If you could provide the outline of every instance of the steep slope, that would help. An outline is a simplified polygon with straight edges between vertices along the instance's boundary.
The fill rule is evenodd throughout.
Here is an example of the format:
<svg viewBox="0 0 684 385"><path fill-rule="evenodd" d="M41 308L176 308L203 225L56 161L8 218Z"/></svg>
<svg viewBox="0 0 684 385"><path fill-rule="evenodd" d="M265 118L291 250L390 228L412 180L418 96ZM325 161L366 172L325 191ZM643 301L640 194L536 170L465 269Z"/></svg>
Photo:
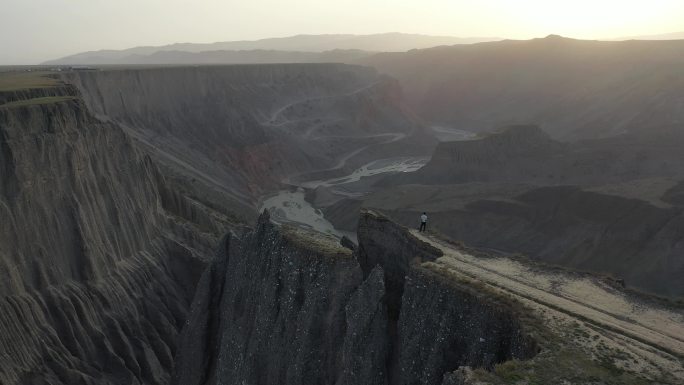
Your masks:
<svg viewBox="0 0 684 385"><path fill-rule="evenodd" d="M372 216L364 217L359 236L364 249L359 251L358 259L379 261L378 267L357 262L352 252L321 235L288 228L281 230L269 223L268 214L263 214L255 230L242 239L230 238L202 279L194 301L190 325L185 331L174 384L238 384L246 382L257 384L376 384L391 383L439 384L444 375L463 365L491 368L497 363L514 358L525 359L536 354L536 344L525 332L516 310L493 297L480 296L414 264L422 258L426 261L434 260L439 256L434 249L418 244L402 229L391 223ZM383 255L398 255L399 260L380 260ZM409 276L406 280L393 272L402 271ZM422 250L419 256L412 251Z"/></svg>
<svg viewBox="0 0 684 385"><path fill-rule="evenodd" d="M382 53L359 61L400 80L409 100L420 116L436 124L473 131L492 130L504 125L536 123L540 125L553 136L561 139L594 138L641 130L651 132L684 121L682 104L684 100L682 78L679 70L684 64L684 41L632 41L616 42L586 41L550 36L546 38L523 41L505 41L418 50L402 53Z"/></svg>
<svg viewBox="0 0 684 385"><path fill-rule="evenodd" d="M172 368L177 336L184 322L196 282L219 236L232 226L229 217L186 194L184 186L164 177L151 159L137 148L129 136L115 125L98 121L90 115L75 88L47 80L39 87L34 83L0 93L6 102L0 107L0 235L0 382L7 384L47 383L52 384L166 384Z"/></svg>
<svg viewBox="0 0 684 385"><path fill-rule="evenodd" d="M90 108L99 116L118 123L148 147L158 161L181 174L201 178L218 189L232 195L234 200L248 207L264 190L276 188L283 178L301 173L344 166L354 156L363 156L363 150L382 143L397 142L407 148L416 147L407 137L420 133L420 126L402 104L401 91L395 81L378 75L372 69L355 66L327 64L233 66L118 70L72 73L65 75L66 81L76 85L83 93Z"/></svg>

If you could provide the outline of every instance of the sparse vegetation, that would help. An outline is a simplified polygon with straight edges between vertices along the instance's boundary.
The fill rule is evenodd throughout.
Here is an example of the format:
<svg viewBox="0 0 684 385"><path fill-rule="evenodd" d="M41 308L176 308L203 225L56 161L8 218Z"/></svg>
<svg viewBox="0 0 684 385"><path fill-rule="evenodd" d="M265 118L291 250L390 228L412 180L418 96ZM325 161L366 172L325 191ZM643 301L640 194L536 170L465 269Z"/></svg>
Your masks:
<svg viewBox="0 0 684 385"><path fill-rule="evenodd" d="M56 103L76 99L75 97L71 96L52 96L50 97L42 97L16 101L0 105L0 108L5 108L26 106L35 105L39 105Z"/></svg>
<svg viewBox="0 0 684 385"><path fill-rule="evenodd" d="M622 369L616 366L613 357L606 354L594 360L580 348L556 338L552 338L544 343L544 351L530 361L510 361L497 365L493 371L489 372L481 369L474 372L478 381L494 384L526 384L530 385L571 384L640 385L653 384L656 379L646 378ZM660 378L656 381L665 384L675 384L677 380L664 378Z"/></svg>
<svg viewBox="0 0 684 385"><path fill-rule="evenodd" d="M282 234L290 241L302 248L316 252L314 253L334 257L342 257L347 258L352 256L351 250L350 250L342 246L336 238L312 231L309 231L302 228L290 225L282 225Z"/></svg>
<svg viewBox="0 0 684 385"><path fill-rule="evenodd" d="M474 292L510 309L523 324L524 331L539 343L540 353L532 359L523 361L516 360L497 364L492 372L480 369L475 371L476 380L489 384L619 384L635 385L657 383L662 384L678 384L677 379L665 371L646 371L641 368L636 357L628 352L606 343L583 318L576 314L571 322L564 322L562 318L556 318L552 321L539 316L540 314L530 309L522 302L471 276L445 268L436 263L425 263L420 266L449 279L454 285L465 286ZM556 322L562 322L553 327Z"/></svg>
<svg viewBox="0 0 684 385"><path fill-rule="evenodd" d="M58 86L59 82L56 78L48 77L46 72L6 72L4 73L0 73L0 92L15 91L25 89L46 88Z"/></svg>

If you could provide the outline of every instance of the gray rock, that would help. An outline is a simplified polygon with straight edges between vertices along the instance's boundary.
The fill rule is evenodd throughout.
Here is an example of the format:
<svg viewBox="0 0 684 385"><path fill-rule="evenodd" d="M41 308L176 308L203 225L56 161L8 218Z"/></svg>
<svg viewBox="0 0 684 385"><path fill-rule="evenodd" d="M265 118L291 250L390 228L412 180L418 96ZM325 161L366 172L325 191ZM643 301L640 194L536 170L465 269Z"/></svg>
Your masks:
<svg viewBox="0 0 684 385"><path fill-rule="evenodd" d="M203 278L193 305L191 321L184 330L174 384L440 384L446 374L464 365L487 368L511 358L526 359L536 354L536 343L525 335L514 311L486 293L476 293L449 278L427 270L408 258L413 252L427 260L436 258L436 252L410 235L405 229L373 213L367 213L360 219L367 234L360 234L359 255L352 255L332 241L329 246L321 246L320 235L303 241L269 223L265 214L259 219L257 229L243 238L231 241L226 256L218 257ZM364 262L378 262L365 275L355 257ZM214 305L220 297L220 316L216 319ZM224 279L216 274L223 269ZM402 272L409 276L399 278Z"/></svg>
<svg viewBox="0 0 684 385"><path fill-rule="evenodd" d="M184 324L195 287L219 235L227 231L230 224L197 201L192 201L172 182L164 178L158 168L119 127L94 119L78 98L52 102L0 107L0 350L0 384L48 383L53 384L167 384L172 370L179 332ZM74 87L60 87L5 95L7 99L77 96Z"/></svg>

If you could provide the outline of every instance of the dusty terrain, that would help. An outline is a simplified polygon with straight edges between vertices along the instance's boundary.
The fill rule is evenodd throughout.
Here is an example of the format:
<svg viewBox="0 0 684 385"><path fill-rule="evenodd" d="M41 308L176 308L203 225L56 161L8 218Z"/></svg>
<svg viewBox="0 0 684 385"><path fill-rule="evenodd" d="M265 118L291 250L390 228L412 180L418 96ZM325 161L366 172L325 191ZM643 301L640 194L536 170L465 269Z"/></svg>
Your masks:
<svg viewBox="0 0 684 385"><path fill-rule="evenodd" d="M668 378L672 381L684 378L684 309L680 306L661 306L656 302L630 295L613 282L595 276L550 268L502 257L474 255L465 250L429 235L412 230L414 236L438 248L443 252L443 256L431 264L433 268L485 286L487 290L492 290L508 295L534 311L547 325L594 359L600 360L605 359L621 370L645 376L655 382Z"/></svg>

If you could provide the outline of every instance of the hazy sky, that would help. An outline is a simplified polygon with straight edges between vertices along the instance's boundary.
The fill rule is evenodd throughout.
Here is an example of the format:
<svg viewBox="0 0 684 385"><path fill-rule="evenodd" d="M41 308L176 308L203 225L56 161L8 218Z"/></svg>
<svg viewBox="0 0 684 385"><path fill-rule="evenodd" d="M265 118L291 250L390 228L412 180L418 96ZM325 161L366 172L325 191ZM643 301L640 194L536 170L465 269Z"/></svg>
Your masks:
<svg viewBox="0 0 684 385"><path fill-rule="evenodd" d="M106 48L119 49L143 45L160 45L178 42L209 42L287 36L296 34L401 32L461 36L496 36L510 38L542 37L552 33L579 38L606 38L684 31L684 0L476 0L469 1L447 0L161 0L0 0L0 64L34 63L79 52Z"/></svg>

